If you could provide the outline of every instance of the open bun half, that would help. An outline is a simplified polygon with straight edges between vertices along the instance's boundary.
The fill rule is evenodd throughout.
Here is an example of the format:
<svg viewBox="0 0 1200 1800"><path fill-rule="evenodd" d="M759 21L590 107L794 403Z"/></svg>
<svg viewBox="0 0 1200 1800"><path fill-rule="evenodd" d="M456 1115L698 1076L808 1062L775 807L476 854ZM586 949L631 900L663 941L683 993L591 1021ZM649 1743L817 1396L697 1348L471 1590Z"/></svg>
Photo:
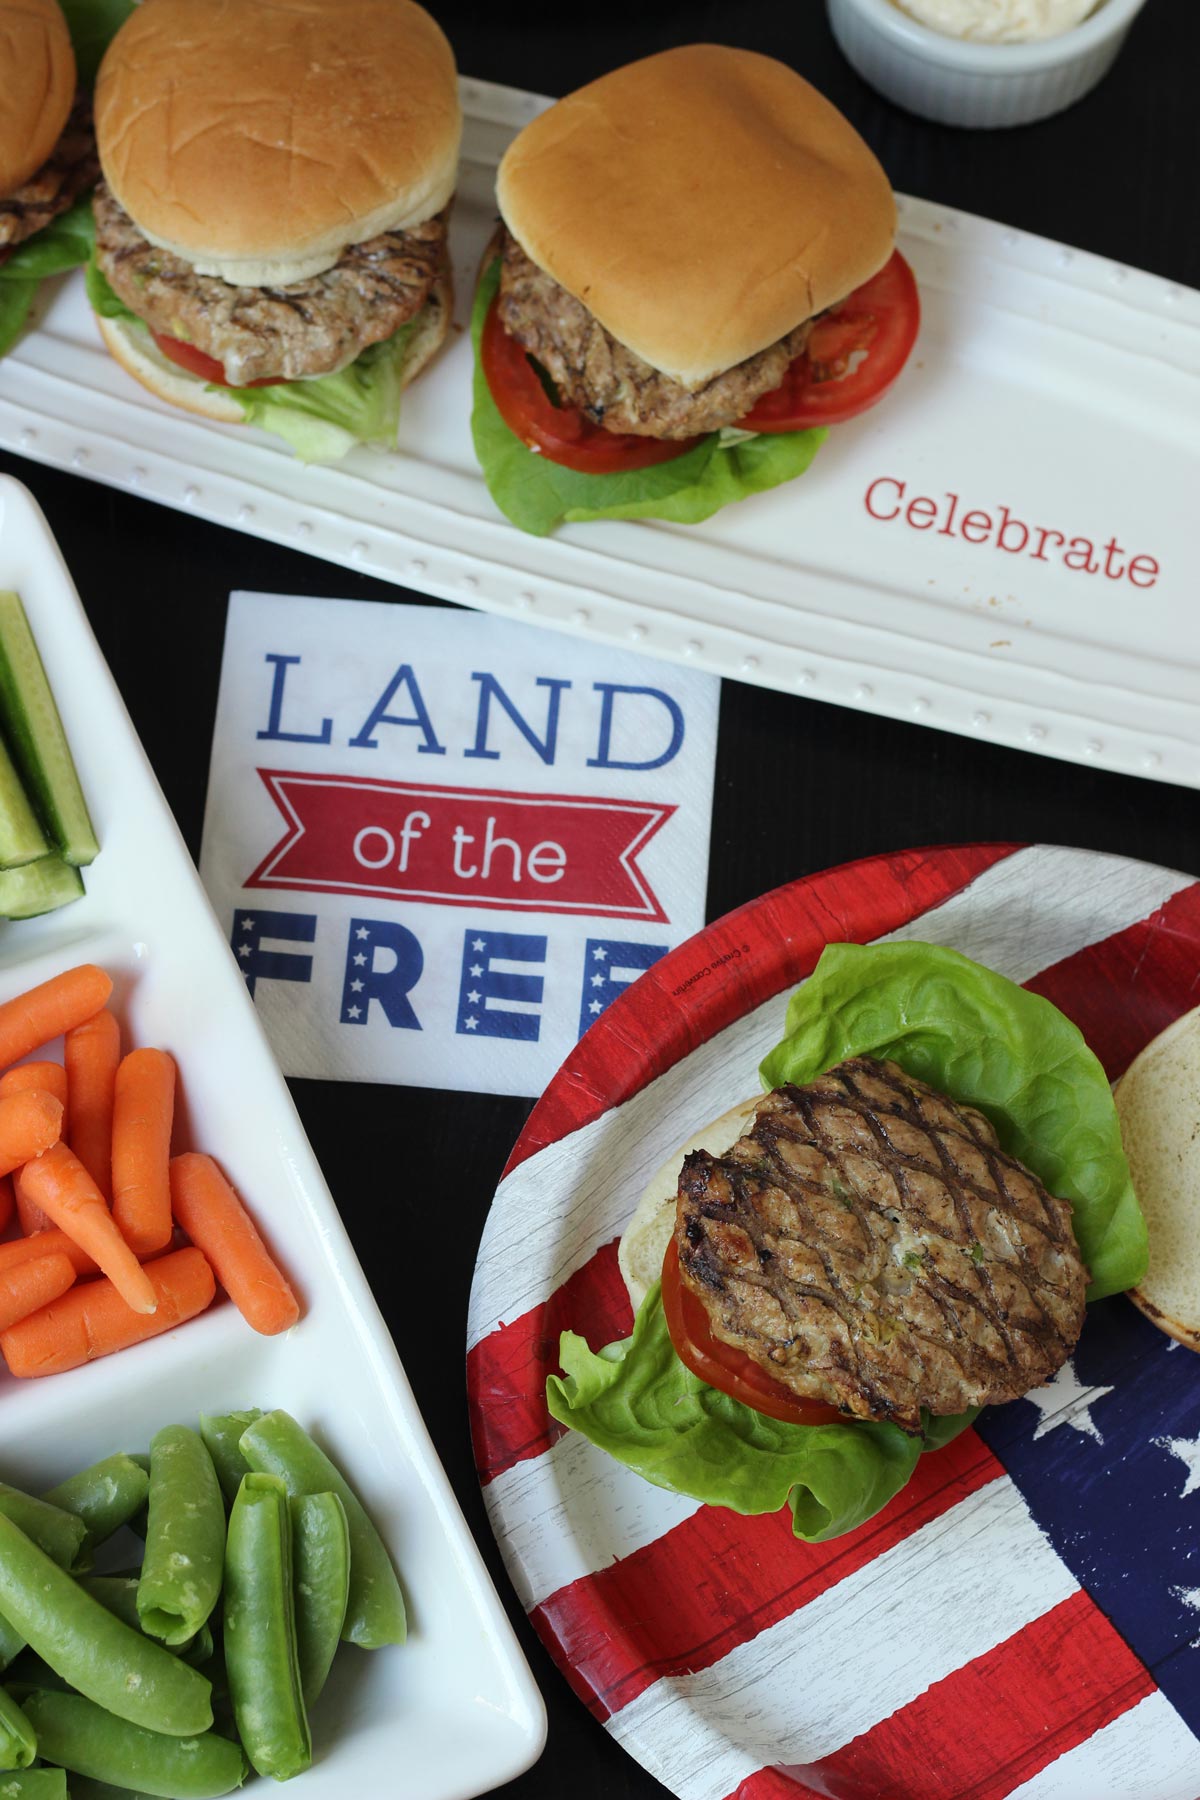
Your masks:
<svg viewBox="0 0 1200 1800"><path fill-rule="evenodd" d="M765 1096L761 1093L750 1099L742 1101L706 1126L671 1155L651 1177L618 1246L619 1267L636 1314L651 1286L660 1278L664 1256L675 1227L678 1182L684 1156L700 1148L722 1156L748 1128Z"/></svg>
<svg viewBox="0 0 1200 1800"><path fill-rule="evenodd" d="M590 310L610 333L649 364L692 389L767 347L862 284L886 262L894 246L895 206L888 179L870 149L836 108L789 67L757 52L695 44L668 50L612 72L560 101L521 130L501 161L497 190L504 221L529 256Z"/></svg>
<svg viewBox="0 0 1200 1800"><path fill-rule="evenodd" d="M73 104L76 87L76 64L68 27L57 0L0 0L0 199L11 195L42 167L54 151Z"/></svg>
<svg viewBox="0 0 1200 1800"><path fill-rule="evenodd" d="M1195 1350L1200 1350L1200 1007L1177 1021L1142 1050L1116 1086L1115 1099L1135 1191L1148 1225L1149 1271L1130 1297L1163 1331Z"/></svg>
<svg viewBox="0 0 1200 1800"><path fill-rule="evenodd" d="M96 88L96 137L104 175L117 199L149 241L186 259L200 271L239 285L278 285L309 278L332 266L345 248L388 230L410 229L443 209L454 191L462 123L453 55L441 28L415 0L147 0L120 28L104 57Z"/></svg>

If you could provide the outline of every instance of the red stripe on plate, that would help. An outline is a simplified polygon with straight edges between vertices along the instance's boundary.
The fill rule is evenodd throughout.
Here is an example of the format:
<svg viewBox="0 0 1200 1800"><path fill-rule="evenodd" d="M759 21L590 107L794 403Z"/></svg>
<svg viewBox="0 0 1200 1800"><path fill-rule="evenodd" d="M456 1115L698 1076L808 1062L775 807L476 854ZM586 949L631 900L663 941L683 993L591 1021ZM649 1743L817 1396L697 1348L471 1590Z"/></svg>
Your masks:
<svg viewBox="0 0 1200 1800"><path fill-rule="evenodd" d="M765 1769L741 1783L729 1800L917 1800L999 1800L1154 1691L1153 1679L1084 1591L1079 1591L999 1646L929 1688L920 1697L831 1756L806 1767Z"/></svg>
<svg viewBox="0 0 1200 1800"><path fill-rule="evenodd" d="M520 1461L543 1452L567 1429L551 1419L545 1404L545 1373L558 1367L559 1334L566 1328L576 1332L595 1348L628 1335L633 1325L632 1307L617 1263L617 1243L615 1239L578 1270L545 1302L495 1331L468 1352L467 1369L477 1467L483 1483Z"/></svg>
<svg viewBox="0 0 1200 1800"><path fill-rule="evenodd" d="M659 1538L597 1573L560 1588L530 1616L578 1695L602 1719L614 1714L659 1679L705 1668L802 1607L1003 1473L1002 1465L973 1431L966 1431L943 1450L921 1457L911 1481L880 1514L853 1532L824 1545L807 1545L792 1536L790 1510L748 1518L707 1506Z"/></svg>
<svg viewBox="0 0 1200 1800"><path fill-rule="evenodd" d="M662 959L618 997L580 1042L531 1115L505 1171L619 1105L738 1018L810 973L828 942L870 940L895 930L939 905L1022 846L1014 844L990 844L907 852L861 859L786 886L731 913ZM690 994L686 1010L673 1004L685 988Z"/></svg>
<svg viewBox="0 0 1200 1800"><path fill-rule="evenodd" d="M1196 946L1200 931L1200 886L1199 882L1175 894L1150 917L1063 960L1029 981L1026 986L1051 1000L1078 1025L1112 1081L1118 1078L1145 1044L1200 1001L1200 972L1197 968ZM1111 1004L1114 991L1123 995L1120 1007Z"/></svg>

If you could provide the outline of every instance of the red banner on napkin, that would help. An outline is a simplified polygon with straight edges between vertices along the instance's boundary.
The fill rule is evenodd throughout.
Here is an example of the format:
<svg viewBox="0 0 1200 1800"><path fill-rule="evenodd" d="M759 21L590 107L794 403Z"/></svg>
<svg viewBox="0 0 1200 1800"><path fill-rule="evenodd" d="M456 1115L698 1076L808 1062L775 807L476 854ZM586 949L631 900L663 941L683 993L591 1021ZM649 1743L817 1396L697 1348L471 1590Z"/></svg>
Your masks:
<svg viewBox="0 0 1200 1800"><path fill-rule="evenodd" d="M258 769L289 829L244 884L248 888L283 888L387 896L442 904L665 921L667 917L636 861L638 854L677 808L673 806L565 795L526 794Z"/></svg>

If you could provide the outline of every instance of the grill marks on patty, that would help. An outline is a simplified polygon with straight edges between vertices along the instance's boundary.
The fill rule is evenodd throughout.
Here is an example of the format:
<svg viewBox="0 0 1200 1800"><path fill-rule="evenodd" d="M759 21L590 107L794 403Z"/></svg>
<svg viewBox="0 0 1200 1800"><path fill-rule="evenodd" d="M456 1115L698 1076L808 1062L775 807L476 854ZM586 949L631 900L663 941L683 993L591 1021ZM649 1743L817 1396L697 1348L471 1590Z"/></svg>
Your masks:
<svg viewBox="0 0 1200 1800"><path fill-rule="evenodd" d="M0 264L7 260L15 248L72 206L79 195L95 183L99 170L92 123L91 101L87 96L79 94L52 155L33 176L14 193L0 199Z"/></svg>
<svg viewBox="0 0 1200 1800"><path fill-rule="evenodd" d="M894 1421L909 1433L919 1431L921 1409L942 1415L1017 1397L1047 1380L1066 1360L1082 1328L1087 1273L1075 1243L1069 1203L1052 1196L1028 1169L1001 1150L991 1122L884 1062L854 1057L804 1087L787 1086L765 1097L751 1127L722 1158L698 1151L685 1159L678 1190L676 1235L683 1281L704 1302L715 1337L740 1348L795 1393L835 1404L856 1417Z"/></svg>
<svg viewBox="0 0 1200 1800"><path fill-rule="evenodd" d="M652 367L610 335L586 307L529 258L510 233L505 232L498 305L503 326L548 373L564 403L581 409L590 419L611 431L678 440L733 425L747 414L759 397L781 385L789 363L803 350L811 325L807 321L778 342L693 391Z"/></svg>
<svg viewBox="0 0 1200 1800"><path fill-rule="evenodd" d="M369 346L390 337L428 305L440 305L449 268L446 237L447 210L407 232L390 231L347 249L331 269L306 280L275 287L242 287L197 272L186 260L149 244L103 182L96 190L97 263L119 298L154 331L183 340L223 363L229 383L242 386L265 378L302 379L341 370Z"/></svg>

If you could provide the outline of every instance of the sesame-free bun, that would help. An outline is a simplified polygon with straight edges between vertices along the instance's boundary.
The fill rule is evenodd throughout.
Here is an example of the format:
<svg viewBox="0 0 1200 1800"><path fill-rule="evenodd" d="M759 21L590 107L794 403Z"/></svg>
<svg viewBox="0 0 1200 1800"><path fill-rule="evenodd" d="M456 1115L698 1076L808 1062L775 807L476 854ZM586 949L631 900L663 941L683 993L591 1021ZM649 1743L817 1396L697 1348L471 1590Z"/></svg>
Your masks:
<svg viewBox="0 0 1200 1800"><path fill-rule="evenodd" d="M123 369L156 397L192 413L222 423L245 424L245 415L238 402L171 361L158 349L148 331L123 317L107 318L96 315L96 322L106 348ZM418 316L407 341L401 371L401 386L408 386L432 358L446 338L453 309L453 282L448 274L430 291L440 304L426 306Z"/></svg>
<svg viewBox="0 0 1200 1800"><path fill-rule="evenodd" d="M749 1127L764 1097L761 1093L728 1110L674 1152L650 1178L618 1246L618 1264L636 1315L650 1287L660 1278L664 1257L675 1228L678 1182L685 1155L702 1148L715 1156L723 1155Z"/></svg>
<svg viewBox="0 0 1200 1800"><path fill-rule="evenodd" d="M144 0L115 36L102 62L96 89L96 131L103 174L116 197L149 241L236 285L278 285L309 278L332 266L345 248L388 230L410 229L443 209L454 190L461 126L454 56L440 27L415 0Z"/></svg>
<svg viewBox="0 0 1200 1800"><path fill-rule="evenodd" d="M12 195L47 161L57 144L73 104L76 86L76 67L72 43L58 0L0 0L0 199Z"/></svg>
<svg viewBox="0 0 1200 1800"><path fill-rule="evenodd" d="M501 214L526 253L586 307L613 336L655 368L693 389L779 340L797 325L844 297L878 270L892 252L896 214L890 184L874 155L838 110L788 66L758 53L707 44L668 50L609 73L554 105L523 129L501 160L497 189Z"/></svg>
<svg viewBox="0 0 1200 1800"><path fill-rule="evenodd" d="M1200 1009L1195 1009L1154 1039L1136 1058L1115 1088L1115 1099L1134 1188L1146 1220L1149 1250L1148 1271L1130 1297L1162 1330L1194 1350L1200 1350Z"/></svg>

